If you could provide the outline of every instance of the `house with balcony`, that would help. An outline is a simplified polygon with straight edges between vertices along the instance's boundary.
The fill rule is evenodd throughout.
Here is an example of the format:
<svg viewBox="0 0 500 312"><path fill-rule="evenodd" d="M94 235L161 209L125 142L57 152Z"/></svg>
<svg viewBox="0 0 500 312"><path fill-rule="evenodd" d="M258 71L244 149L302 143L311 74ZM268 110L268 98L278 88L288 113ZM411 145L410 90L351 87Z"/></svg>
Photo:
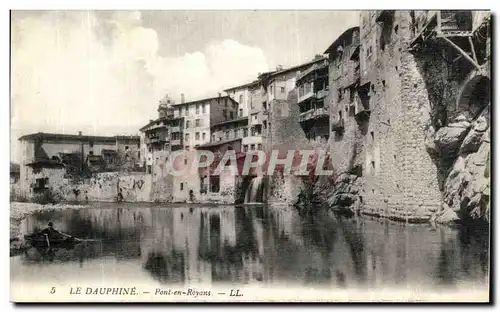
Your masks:
<svg viewBox="0 0 500 312"><path fill-rule="evenodd" d="M126 169L136 169L136 159L139 152L140 140L139 136L103 136L83 135L81 131L77 134L41 133L26 134L19 138L21 145L20 184L20 195L28 199L45 190L51 188L57 190L65 183L65 179L80 179L88 177L93 173L101 171L116 171ZM106 156L107 151L113 152L108 158ZM130 155L128 159L124 159L126 155Z"/></svg>
<svg viewBox="0 0 500 312"><path fill-rule="evenodd" d="M176 144L182 141L185 152L184 164L188 166L193 163L198 156L196 152L197 148L211 142L212 136L211 125L219 125L218 129L235 125L240 125L238 116L239 103L229 96L220 94L216 97L206 98L187 102L181 94L181 103L173 104L173 111L174 119L183 118L183 123L171 128L171 140L175 139ZM193 201L199 201L202 190L198 173L188 170L184 175L174 177L173 182L172 193L174 202ZM178 130L178 126L182 132L172 132ZM234 133L234 129L230 129L230 133ZM179 133L180 137L176 134Z"/></svg>
<svg viewBox="0 0 500 312"><path fill-rule="evenodd" d="M174 117L179 118L184 118L183 136L184 144L184 149L187 151L194 149L196 147L210 142L211 138L211 125L236 119L238 115L239 103L229 96L222 96L219 92L219 96L215 97L202 99L189 102L185 102L183 95L181 103L173 105L174 109Z"/></svg>
<svg viewBox="0 0 500 312"><path fill-rule="evenodd" d="M167 94L160 102L158 108L158 118L149 122L149 123L141 128L141 141L143 158L140 160L145 164L147 173L152 173L153 169L157 163L164 163L168 158L169 152L182 148L182 130L183 118L174 115L173 101Z"/></svg>
<svg viewBox="0 0 500 312"><path fill-rule="evenodd" d="M362 103L359 99L360 81L360 67L359 54L360 48L359 27L352 27L343 32L328 48L325 52L328 56L328 69L329 91L327 98L330 122L330 130L336 141L341 139L347 127L356 127L356 116L365 110L359 105Z"/></svg>
<svg viewBox="0 0 500 312"><path fill-rule="evenodd" d="M265 91L259 80L257 80L247 86L248 88L248 135L245 135L242 139L242 145L244 150L256 150L262 148L268 127L268 120L267 116L268 108L265 95L266 95Z"/></svg>
<svg viewBox="0 0 500 312"><path fill-rule="evenodd" d="M248 117L250 108L250 104L251 92L252 88L259 82L257 80L252 82L237 86L224 90L227 94L230 97L238 103L237 116L239 118L244 117Z"/></svg>
<svg viewBox="0 0 500 312"><path fill-rule="evenodd" d="M300 73L297 78L296 83L298 94L297 104L300 112L299 119L300 124L308 140L327 141L329 137L329 120L328 105L325 105L327 96L329 91L328 80L328 63L326 59L321 63L316 63Z"/></svg>
<svg viewBox="0 0 500 312"><path fill-rule="evenodd" d="M311 61L287 68L278 65L275 71L260 74L259 77L262 93L262 104L264 111L262 118L262 132L265 136L264 149L267 150L286 145L290 137L290 131L303 131L296 121L295 113L299 114L295 93L297 93L297 78L304 72L316 64L323 64L325 61L325 57L321 55L316 55ZM252 128L254 122L258 122L258 118L252 117L250 124ZM321 92L317 96L322 97L326 94ZM312 75L317 74L313 71ZM260 130L256 127L256 131Z"/></svg>
<svg viewBox="0 0 500 312"><path fill-rule="evenodd" d="M249 136L248 117L241 117L226 121L215 124L211 126L211 130L212 134L211 143L213 143L231 140L238 139L242 139Z"/></svg>

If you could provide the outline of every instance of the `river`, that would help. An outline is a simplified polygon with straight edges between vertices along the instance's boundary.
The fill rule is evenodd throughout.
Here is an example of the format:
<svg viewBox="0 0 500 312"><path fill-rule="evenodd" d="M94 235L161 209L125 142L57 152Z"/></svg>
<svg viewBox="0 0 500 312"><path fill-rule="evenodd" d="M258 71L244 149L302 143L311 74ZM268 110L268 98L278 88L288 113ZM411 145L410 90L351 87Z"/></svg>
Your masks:
<svg viewBox="0 0 500 312"><path fill-rule="evenodd" d="M32 283L36 281L66 285L104 280L116 283L133 281L140 284L183 285L229 283L236 285L287 285L340 288L361 287L400 287L423 288L441 286L448 287L483 287L488 284L489 258L487 237L468 233L447 227L404 224L385 220L362 217L352 220L336 220L326 216L301 218L292 207L255 205L249 206L224 206L178 205L166 207L152 204L114 205L42 212L31 215L21 223L22 233L31 233L46 226L50 220L57 229L86 241L68 250L62 249L49 252L34 249L10 258L11 281L17 284Z"/></svg>

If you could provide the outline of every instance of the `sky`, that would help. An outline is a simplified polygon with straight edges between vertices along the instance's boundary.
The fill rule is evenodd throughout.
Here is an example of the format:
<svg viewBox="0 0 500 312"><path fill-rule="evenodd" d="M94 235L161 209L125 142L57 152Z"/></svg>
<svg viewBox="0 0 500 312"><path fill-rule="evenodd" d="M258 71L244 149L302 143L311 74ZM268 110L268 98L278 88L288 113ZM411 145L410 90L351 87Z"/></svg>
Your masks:
<svg viewBox="0 0 500 312"><path fill-rule="evenodd" d="M259 73L275 69L279 65L287 67L309 61L317 54L321 54L347 28L357 25L359 12L351 11L12 11L11 18L11 160L19 163L19 136L35 132L53 132L75 134L79 131L89 135L138 134L138 129L157 116L158 101L167 94L178 102L183 92L187 101L216 95L224 89L254 80Z"/></svg>

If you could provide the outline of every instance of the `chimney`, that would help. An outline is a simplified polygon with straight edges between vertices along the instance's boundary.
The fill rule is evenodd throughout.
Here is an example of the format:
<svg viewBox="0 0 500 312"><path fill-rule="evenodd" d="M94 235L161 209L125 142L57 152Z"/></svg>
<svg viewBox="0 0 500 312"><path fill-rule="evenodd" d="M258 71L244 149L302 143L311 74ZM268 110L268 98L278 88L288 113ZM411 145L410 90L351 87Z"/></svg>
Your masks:
<svg viewBox="0 0 500 312"><path fill-rule="evenodd" d="M84 145L83 141L80 142L81 156L81 169L83 173L85 160L84 151ZM82 136L82 131L79 131L78 134L80 136Z"/></svg>
<svg viewBox="0 0 500 312"><path fill-rule="evenodd" d="M185 103L185 98L184 93L181 93L181 104Z"/></svg>
<svg viewBox="0 0 500 312"><path fill-rule="evenodd" d="M218 93L219 99L221 97L221 93L220 92Z"/></svg>

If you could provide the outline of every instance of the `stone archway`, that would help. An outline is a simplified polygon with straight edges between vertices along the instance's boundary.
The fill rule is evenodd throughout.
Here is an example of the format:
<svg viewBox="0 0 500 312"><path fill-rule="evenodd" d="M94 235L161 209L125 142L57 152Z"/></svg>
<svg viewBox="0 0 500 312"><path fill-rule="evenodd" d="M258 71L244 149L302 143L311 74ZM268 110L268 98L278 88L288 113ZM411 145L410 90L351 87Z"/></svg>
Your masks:
<svg viewBox="0 0 500 312"><path fill-rule="evenodd" d="M489 76L483 72L474 71L474 72L470 74L461 88L457 102L457 111L463 114L470 120L474 119L490 104L491 98L491 81Z"/></svg>

